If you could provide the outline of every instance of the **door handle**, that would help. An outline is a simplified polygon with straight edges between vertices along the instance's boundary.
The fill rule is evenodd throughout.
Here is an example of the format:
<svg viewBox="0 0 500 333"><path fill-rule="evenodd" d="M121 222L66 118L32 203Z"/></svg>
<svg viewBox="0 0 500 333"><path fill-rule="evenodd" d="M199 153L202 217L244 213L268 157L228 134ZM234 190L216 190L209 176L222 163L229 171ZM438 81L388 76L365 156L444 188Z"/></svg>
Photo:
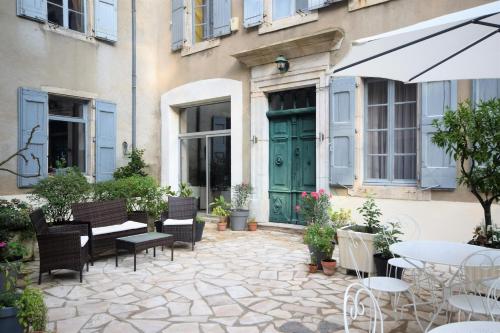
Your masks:
<svg viewBox="0 0 500 333"><path fill-rule="evenodd" d="M299 156L300 154L300 148L296 148L295 151L295 156Z"/></svg>

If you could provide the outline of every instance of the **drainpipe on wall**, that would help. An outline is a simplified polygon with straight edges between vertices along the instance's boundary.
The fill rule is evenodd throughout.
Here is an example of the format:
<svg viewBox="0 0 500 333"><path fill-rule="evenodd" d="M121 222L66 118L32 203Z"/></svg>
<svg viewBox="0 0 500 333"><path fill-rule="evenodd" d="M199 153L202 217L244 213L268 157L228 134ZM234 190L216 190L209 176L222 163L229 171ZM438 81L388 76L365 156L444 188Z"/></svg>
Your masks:
<svg viewBox="0 0 500 333"><path fill-rule="evenodd" d="M137 84L136 61L136 0L132 0L132 149L136 149L136 93Z"/></svg>

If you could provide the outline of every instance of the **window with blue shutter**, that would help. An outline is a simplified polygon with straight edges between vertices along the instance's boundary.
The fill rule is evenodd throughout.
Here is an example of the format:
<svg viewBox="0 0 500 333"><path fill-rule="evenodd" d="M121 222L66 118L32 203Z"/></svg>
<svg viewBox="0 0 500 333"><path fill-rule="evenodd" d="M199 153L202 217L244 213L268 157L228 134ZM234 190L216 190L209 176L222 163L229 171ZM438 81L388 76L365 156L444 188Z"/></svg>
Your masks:
<svg viewBox="0 0 500 333"><path fill-rule="evenodd" d="M244 0L244 19L243 24L245 28L247 28L259 25L263 22L263 0Z"/></svg>
<svg viewBox="0 0 500 333"><path fill-rule="evenodd" d="M230 22L231 20L231 0L213 0L213 37L217 37L230 34L231 32Z"/></svg>
<svg viewBox="0 0 500 333"><path fill-rule="evenodd" d="M328 6L333 3L336 2L343 1L341 0L308 0L308 8L309 10L313 10L321 8Z"/></svg>
<svg viewBox="0 0 500 333"><path fill-rule="evenodd" d="M171 25L171 49L175 51L181 49L183 45L184 41L184 0L172 0Z"/></svg>
<svg viewBox="0 0 500 333"><path fill-rule="evenodd" d="M483 79L479 80L473 80L473 99L476 104L482 101L486 101L493 98L500 98L500 79Z"/></svg>
<svg viewBox="0 0 500 333"><path fill-rule="evenodd" d="M25 147L34 128L33 136L27 150L22 152L23 157L18 156L18 174L26 177L18 176L18 187L29 187L35 184L41 179L47 176L48 169L47 165L48 145L48 94L45 92L24 88L20 88L18 93L19 97L18 113L19 117L18 128L19 132L18 137L18 146L20 150Z"/></svg>
<svg viewBox="0 0 500 333"><path fill-rule="evenodd" d="M47 21L47 0L17 0L17 15L27 18L39 21Z"/></svg>
<svg viewBox="0 0 500 333"><path fill-rule="evenodd" d="M344 78L334 78L330 83L330 184L333 186L352 186L354 182L354 143L355 127L354 123L355 103L356 82L354 77L346 77Z"/></svg>
<svg viewBox="0 0 500 333"><path fill-rule="evenodd" d="M454 159L442 149L433 144L431 140L434 133L435 129L432 123L434 119L441 119L448 109L456 110L457 106L457 85L456 81L440 81L436 82L422 83L421 105L421 188L452 189L456 188L456 163Z"/></svg>
<svg viewBox="0 0 500 333"><path fill-rule="evenodd" d="M116 166L116 104L98 100L96 102L96 182L103 181L112 179Z"/></svg>
<svg viewBox="0 0 500 333"><path fill-rule="evenodd" d="M117 0L95 0L94 23L95 37L101 39L108 41L115 42L117 41L118 30L117 17Z"/></svg>

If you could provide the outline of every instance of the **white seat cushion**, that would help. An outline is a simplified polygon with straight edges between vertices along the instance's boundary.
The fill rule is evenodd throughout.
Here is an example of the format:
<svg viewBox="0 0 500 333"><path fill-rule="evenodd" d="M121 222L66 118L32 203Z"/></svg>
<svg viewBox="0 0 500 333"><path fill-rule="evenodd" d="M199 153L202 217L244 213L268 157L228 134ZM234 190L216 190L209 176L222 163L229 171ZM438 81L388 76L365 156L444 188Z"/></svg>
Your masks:
<svg viewBox="0 0 500 333"><path fill-rule="evenodd" d="M92 228L92 233L94 236L99 235L112 233L130 230L138 229L143 228L147 228L147 224L137 222L133 221L127 221L123 223L118 225L113 225L109 226Z"/></svg>
<svg viewBox="0 0 500 333"><path fill-rule="evenodd" d="M89 239L89 237L87 236L80 236L81 246L82 247L84 247L87 243Z"/></svg>
<svg viewBox="0 0 500 333"><path fill-rule="evenodd" d="M193 223L193 219L184 219L180 220L176 219L166 219L163 223L163 225L192 225Z"/></svg>

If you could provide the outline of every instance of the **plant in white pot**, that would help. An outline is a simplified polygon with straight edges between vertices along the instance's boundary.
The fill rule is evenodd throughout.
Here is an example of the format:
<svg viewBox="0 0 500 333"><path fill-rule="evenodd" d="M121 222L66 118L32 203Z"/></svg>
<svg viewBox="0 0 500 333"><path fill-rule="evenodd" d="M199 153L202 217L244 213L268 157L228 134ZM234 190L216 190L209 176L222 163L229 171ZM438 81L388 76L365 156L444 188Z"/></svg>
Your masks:
<svg viewBox="0 0 500 333"><path fill-rule="evenodd" d="M241 231L246 230L247 224L247 220L249 215L249 211L248 206L253 189L251 185L246 183L244 183L233 186L233 191L232 204L233 208L231 212L230 221L231 230L236 231Z"/></svg>
<svg viewBox="0 0 500 333"><path fill-rule="evenodd" d="M349 243L351 240L349 235L349 231L353 231L357 233L365 243L368 249L370 260L365 259L365 251L360 251L353 254L359 267L359 270L366 273L375 273L375 266L373 260L373 255L375 254L374 241L375 234L381 229L380 218L382 214L380 210L377 206L373 198L369 198L356 210L363 216L365 224L363 225L357 225L357 224L346 226L338 230L337 234L339 249L339 265L344 268L350 270L355 270L356 266L349 253Z"/></svg>

